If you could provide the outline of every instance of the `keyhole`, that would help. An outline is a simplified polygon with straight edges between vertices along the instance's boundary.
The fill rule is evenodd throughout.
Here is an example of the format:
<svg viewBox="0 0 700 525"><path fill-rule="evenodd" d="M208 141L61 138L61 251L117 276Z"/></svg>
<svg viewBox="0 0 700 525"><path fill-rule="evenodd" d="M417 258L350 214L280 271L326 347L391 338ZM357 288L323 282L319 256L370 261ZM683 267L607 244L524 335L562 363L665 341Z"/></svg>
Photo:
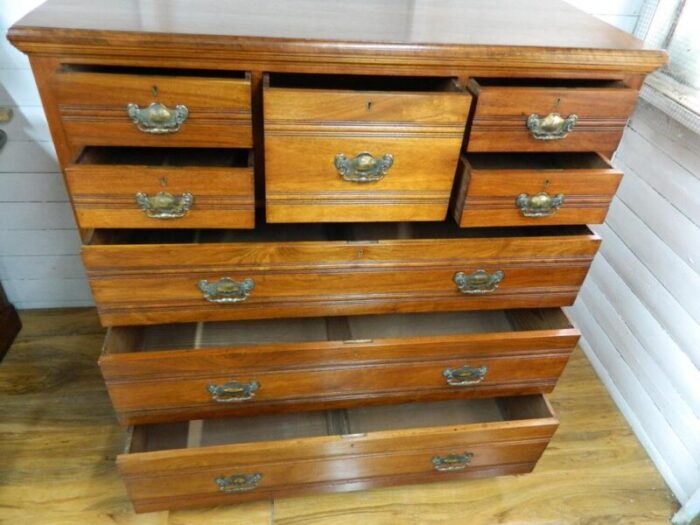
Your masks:
<svg viewBox="0 0 700 525"><path fill-rule="evenodd" d="M559 108L558 107L560 103L561 100L558 96L555 101L554 108L555 110Z"/></svg>
<svg viewBox="0 0 700 525"><path fill-rule="evenodd" d="M372 110L373 103L372 101L368 101L366 105L366 109L368 112Z"/></svg>
<svg viewBox="0 0 700 525"><path fill-rule="evenodd" d="M364 255L364 250L361 248L357 250L357 258L362 258Z"/></svg>
<svg viewBox="0 0 700 525"><path fill-rule="evenodd" d="M544 188L542 189L546 190L548 187L550 183L550 180L549 179L545 179L544 184Z"/></svg>
<svg viewBox="0 0 700 525"><path fill-rule="evenodd" d="M162 187L166 187L168 183L167 184L167 179L165 176L161 176L163 177L160 177L159 182L161 186Z"/></svg>
<svg viewBox="0 0 700 525"><path fill-rule="evenodd" d="M153 85L151 89L151 90L153 97L157 97L159 93L159 89L157 85Z"/></svg>

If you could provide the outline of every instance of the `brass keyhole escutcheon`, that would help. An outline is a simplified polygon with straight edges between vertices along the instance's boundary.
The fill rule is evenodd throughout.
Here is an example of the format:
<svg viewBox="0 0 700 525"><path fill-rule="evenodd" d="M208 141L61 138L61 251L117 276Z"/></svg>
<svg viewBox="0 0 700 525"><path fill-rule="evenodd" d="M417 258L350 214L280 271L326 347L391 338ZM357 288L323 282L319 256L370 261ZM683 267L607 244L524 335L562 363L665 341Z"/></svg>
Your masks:
<svg viewBox="0 0 700 525"><path fill-rule="evenodd" d="M159 93L159 89L157 85L153 85L151 89L152 96L154 97L158 97Z"/></svg>
<svg viewBox="0 0 700 525"><path fill-rule="evenodd" d="M168 183L167 181L167 177L163 176L159 178L159 183L161 187L167 187Z"/></svg>
<svg viewBox="0 0 700 525"><path fill-rule="evenodd" d="M373 102L372 101L368 101L366 105L366 109L368 112L372 110L373 104Z"/></svg>

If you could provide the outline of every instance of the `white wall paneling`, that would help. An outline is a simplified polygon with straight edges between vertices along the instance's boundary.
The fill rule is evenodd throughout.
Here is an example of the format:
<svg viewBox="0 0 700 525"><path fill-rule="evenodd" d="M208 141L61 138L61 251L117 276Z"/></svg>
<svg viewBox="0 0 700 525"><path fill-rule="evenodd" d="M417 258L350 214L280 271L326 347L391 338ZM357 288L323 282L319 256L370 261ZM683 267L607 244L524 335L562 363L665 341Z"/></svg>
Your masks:
<svg viewBox="0 0 700 525"><path fill-rule="evenodd" d="M80 242L42 108L27 58L11 46L4 36L8 27L43 0L0 0L0 31L3 36L0 40L0 105L12 107L14 114L13 120L0 126L8 135L8 142L0 155L0 279L10 300L19 308L53 307L89 305L92 301L82 265L79 258Z"/></svg>
<svg viewBox="0 0 700 525"><path fill-rule="evenodd" d="M698 154L700 137L667 118L652 106L641 101L626 131L612 163L626 173L605 225L594 227L604 241L575 306L569 311L584 335L582 346L593 363L603 364L605 375L598 370L625 415L676 496L683 503L700 489L700 313L700 160Z"/></svg>

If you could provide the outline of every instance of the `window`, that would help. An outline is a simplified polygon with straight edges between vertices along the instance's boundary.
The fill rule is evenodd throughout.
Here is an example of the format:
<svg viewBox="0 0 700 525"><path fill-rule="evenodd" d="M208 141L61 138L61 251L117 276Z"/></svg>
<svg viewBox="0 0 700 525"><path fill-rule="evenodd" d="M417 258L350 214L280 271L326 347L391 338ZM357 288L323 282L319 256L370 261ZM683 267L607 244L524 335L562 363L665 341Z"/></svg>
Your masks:
<svg viewBox="0 0 700 525"><path fill-rule="evenodd" d="M669 56L669 63L660 71L649 77L642 91L642 96L696 132L700 132L700 31L697 26L700 21L700 0L645 0L635 34L646 41L652 47L667 49Z"/></svg>

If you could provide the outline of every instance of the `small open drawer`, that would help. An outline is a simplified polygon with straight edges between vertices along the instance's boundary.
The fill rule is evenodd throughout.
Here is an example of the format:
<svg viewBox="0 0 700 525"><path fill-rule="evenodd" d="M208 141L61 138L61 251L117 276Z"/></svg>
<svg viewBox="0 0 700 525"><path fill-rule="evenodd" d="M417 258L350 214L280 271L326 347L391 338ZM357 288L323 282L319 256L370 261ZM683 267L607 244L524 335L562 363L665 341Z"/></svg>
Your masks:
<svg viewBox="0 0 700 525"><path fill-rule="evenodd" d="M360 490L380 486L524 473L532 470L557 428L558 422L551 407L542 395L509 398L453 401L359 408L342 411L295 413L165 424L135 427L126 451L116 460L136 512L227 504L250 500L293 495Z"/></svg>
<svg viewBox="0 0 700 525"><path fill-rule="evenodd" d="M462 158L453 216L461 227L490 226L597 224L604 222L611 201L622 178L622 172L613 168L605 157L596 153L507 153L487 154L472 153Z"/></svg>
<svg viewBox="0 0 700 525"><path fill-rule="evenodd" d="M468 152L520 152L595 151L610 155L616 149L627 121L635 106L638 92L619 81L546 79L509 79L482 78L470 80L469 88L476 98L476 105L467 147Z"/></svg>
<svg viewBox="0 0 700 525"><path fill-rule="evenodd" d="M164 68L62 64L48 79L52 98L57 107L63 130L71 146L77 148L88 145L100 146L207 147L251 148L253 144L252 135L251 90L250 74L244 72Z"/></svg>
<svg viewBox="0 0 700 525"><path fill-rule="evenodd" d="M254 179L251 150L220 148L143 148L87 147L65 170L69 190L80 227L87 228L253 228L255 223Z"/></svg>
<svg viewBox="0 0 700 525"><path fill-rule="evenodd" d="M458 160L472 97L450 78L378 77L336 75L286 75L272 74L267 77L264 92L266 214L268 222L349 222L441 220L445 218L456 165Z"/></svg>
<svg viewBox="0 0 700 525"><path fill-rule="evenodd" d="M251 321L111 328L99 363L113 404L121 424L137 424L291 410L308 410L424 400L544 393L552 391L579 337L560 309L441 313Z"/></svg>

